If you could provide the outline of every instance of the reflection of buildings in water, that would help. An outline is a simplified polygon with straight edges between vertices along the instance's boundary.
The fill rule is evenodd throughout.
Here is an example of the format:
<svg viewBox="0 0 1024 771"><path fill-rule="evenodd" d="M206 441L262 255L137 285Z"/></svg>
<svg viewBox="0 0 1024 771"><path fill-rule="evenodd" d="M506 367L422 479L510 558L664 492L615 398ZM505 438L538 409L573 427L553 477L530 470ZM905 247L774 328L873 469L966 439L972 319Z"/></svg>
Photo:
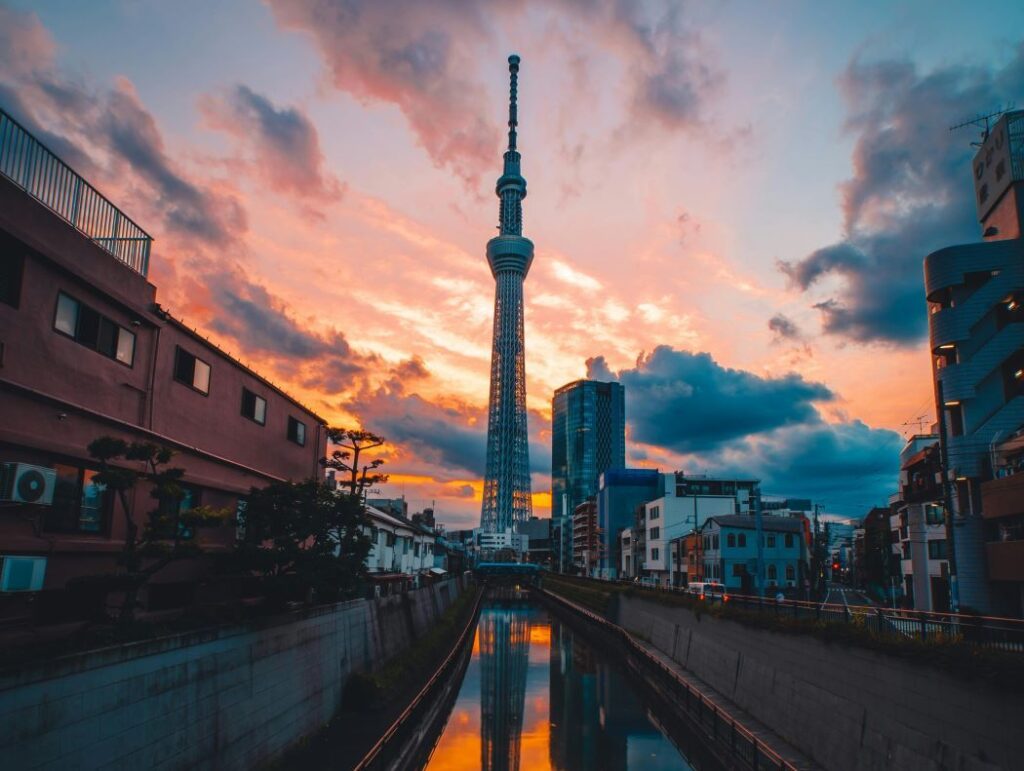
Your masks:
<svg viewBox="0 0 1024 771"><path fill-rule="evenodd" d="M572 631L554 620L551 627L550 696L550 761L553 768L568 771L580 769L624 769L628 767L627 753L630 737L660 736L658 730L651 724L637 695L623 680L620 672L608 666L585 641L576 639Z"/></svg>
<svg viewBox="0 0 1024 771"><path fill-rule="evenodd" d="M496 771L514 771L519 768L520 744L523 723L526 683L529 656L530 626L528 614L521 611L495 609L484 611L480 617L478 632L481 672L481 768Z"/></svg>

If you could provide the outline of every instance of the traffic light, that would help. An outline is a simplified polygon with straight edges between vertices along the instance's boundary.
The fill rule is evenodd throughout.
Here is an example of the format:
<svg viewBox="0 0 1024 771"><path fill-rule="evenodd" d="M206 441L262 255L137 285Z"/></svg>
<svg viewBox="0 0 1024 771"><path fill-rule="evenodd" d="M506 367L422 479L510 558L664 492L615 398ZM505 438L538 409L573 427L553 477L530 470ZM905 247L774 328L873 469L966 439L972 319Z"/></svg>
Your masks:
<svg viewBox="0 0 1024 771"><path fill-rule="evenodd" d="M832 570L836 571L840 569L840 563L837 561L833 561L832 566Z"/></svg>

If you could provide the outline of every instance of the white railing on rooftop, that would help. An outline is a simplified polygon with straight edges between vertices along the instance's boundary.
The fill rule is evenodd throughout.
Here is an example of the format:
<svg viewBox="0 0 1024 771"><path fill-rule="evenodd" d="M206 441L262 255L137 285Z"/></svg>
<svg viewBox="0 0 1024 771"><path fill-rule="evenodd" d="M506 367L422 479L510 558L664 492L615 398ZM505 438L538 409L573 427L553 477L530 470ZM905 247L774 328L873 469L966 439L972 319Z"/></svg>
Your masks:
<svg viewBox="0 0 1024 771"><path fill-rule="evenodd" d="M0 173L48 208L114 257L143 276L147 276L152 239L147 233L0 108Z"/></svg>

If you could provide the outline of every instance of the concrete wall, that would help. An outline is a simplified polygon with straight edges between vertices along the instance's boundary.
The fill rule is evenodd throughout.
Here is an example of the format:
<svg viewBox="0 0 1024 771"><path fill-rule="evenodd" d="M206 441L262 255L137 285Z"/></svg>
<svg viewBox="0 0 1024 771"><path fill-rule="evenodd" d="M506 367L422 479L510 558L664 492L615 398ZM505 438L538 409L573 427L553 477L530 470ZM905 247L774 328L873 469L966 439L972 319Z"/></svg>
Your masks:
<svg viewBox="0 0 1024 771"><path fill-rule="evenodd" d="M699 621L693 613L630 597L620 597L613 615L618 624L646 639L829 770L892 769L1017 769L1024 754L1024 733L1020 729L1024 708L1024 696L945 674L938 669L851 646L828 644L809 636L774 633L704 616Z"/></svg>
<svg viewBox="0 0 1024 771"><path fill-rule="evenodd" d="M339 706L343 685L351 671L372 668L411 646L464 589L461 580L454 579L405 594L372 601L359 600L309 610L271 623L204 631L66 657L19 671L0 674L0 766L13 769L249 769L277 755L291 744L329 721Z"/></svg>

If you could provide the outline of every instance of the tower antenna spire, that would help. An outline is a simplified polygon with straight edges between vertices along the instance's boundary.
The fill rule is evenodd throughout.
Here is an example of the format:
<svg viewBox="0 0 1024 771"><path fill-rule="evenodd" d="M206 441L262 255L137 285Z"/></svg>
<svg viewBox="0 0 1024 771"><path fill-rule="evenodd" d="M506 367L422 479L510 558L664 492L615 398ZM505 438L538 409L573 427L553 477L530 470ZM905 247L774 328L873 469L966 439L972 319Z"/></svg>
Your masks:
<svg viewBox="0 0 1024 771"><path fill-rule="evenodd" d="M508 140L508 150L514 152L517 150L517 127L518 123L517 112L517 85L520 56L513 54L508 57L510 77L509 116L508 125L509 129Z"/></svg>

